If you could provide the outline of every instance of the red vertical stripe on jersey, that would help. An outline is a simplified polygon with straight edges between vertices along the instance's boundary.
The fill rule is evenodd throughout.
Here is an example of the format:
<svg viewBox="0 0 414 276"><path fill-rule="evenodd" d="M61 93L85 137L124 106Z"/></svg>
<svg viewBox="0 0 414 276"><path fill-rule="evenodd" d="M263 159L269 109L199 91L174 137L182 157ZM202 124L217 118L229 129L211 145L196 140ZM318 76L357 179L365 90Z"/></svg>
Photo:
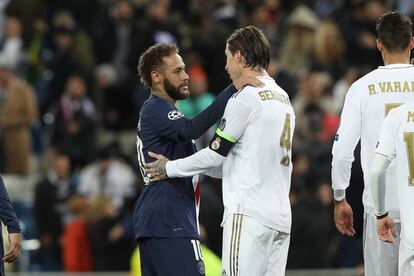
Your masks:
<svg viewBox="0 0 414 276"><path fill-rule="evenodd" d="M200 186L200 182L198 180L196 185L195 192L195 202L197 206L199 206L201 194Z"/></svg>

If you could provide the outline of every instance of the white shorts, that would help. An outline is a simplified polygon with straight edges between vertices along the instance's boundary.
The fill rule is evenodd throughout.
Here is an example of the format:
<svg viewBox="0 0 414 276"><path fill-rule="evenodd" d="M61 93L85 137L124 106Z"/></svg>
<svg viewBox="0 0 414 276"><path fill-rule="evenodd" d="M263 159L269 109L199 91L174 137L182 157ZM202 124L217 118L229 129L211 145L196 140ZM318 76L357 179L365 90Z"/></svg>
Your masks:
<svg viewBox="0 0 414 276"><path fill-rule="evenodd" d="M230 214L227 218L224 224L222 259L222 267L223 271L222 275L231 276L280 276L285 275L286 264L290 240L290 234L280 232L265 226L251 217L239 214Z"/></svg>
<svg viewBox="0 0 414 276"><path fill-rule="evenodd" d="M379 240L377 232L377 220L375 216L376 215L364 213L364 226L363 241L364 263L365 275L370 276L394 276L398 274L398 261L400 238L401 223L395 223L395 226L397 234L397 238L394 238L394 243L387 243Z"/></svg>
<svg viewBox="0 0 414 276"><path fill-rule="evenodd" d="M404 241L400 242L399 259L399 276L410 276L414 275L414 249L411 249L405 246Z"/></svg>

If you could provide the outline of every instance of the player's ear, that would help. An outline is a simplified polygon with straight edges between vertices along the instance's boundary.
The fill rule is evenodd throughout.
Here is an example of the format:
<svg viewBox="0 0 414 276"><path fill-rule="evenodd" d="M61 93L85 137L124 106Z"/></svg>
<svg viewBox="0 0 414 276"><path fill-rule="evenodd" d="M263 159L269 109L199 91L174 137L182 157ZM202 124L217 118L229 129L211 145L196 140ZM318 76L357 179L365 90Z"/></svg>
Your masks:
<svg viewBox="0 0 414 276"><path fill-rule="evenodd" d="M155 71L151 71L151 78L153 83L155 84L159 84L161 81L161 77L159 72Z"/></svg>
<svg viewBox="0 0 414 276"><path fill-rule="evenodd" d="M239 64L244 65L246 64L245 58L243 56L240 50L237 50L235 53L234 57L235 57Z"/></svg>
<svg viewBox="0 0 414 276"><path fill-rule="evenodd" d="M409 45L409 49L412 50L414 47L414 37L411 37Z"/></svg>
<svg viewBox="0 0 414 276"><path fill-rule="evenodd" d="M382 42L378 39L376 39L376 45L378 50L382 52L384 50L384 46Z"/></svg>

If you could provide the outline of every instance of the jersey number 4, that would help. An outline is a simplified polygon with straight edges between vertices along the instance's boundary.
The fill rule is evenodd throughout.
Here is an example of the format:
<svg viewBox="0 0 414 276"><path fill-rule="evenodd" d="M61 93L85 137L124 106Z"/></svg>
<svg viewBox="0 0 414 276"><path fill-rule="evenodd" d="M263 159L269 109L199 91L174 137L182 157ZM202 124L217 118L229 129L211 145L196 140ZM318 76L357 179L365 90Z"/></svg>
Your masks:
<svg viewBox="0 0 414 276"><path fill-rule="evenodd" d="M291 149L291 126L290 122L291 122L290 118L290 114L286 113L285 120L282 133L280 137L280 146L281 148L286 150L286 154L281 158L280 164L287 167L290 165L290 158L289 153Z"/></svg>

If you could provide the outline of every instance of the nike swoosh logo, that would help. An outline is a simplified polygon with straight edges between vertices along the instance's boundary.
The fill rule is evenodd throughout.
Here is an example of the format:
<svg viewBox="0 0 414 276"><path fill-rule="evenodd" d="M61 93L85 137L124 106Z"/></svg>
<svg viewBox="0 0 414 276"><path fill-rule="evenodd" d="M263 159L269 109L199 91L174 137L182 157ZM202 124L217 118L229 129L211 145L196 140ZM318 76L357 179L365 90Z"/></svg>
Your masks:
<svg viewBox="0 0 414 276"><path fill-rule="evenodd" d="M177 228L173 229L173 232L181 230L183 230L183 228Z"/></svg>

